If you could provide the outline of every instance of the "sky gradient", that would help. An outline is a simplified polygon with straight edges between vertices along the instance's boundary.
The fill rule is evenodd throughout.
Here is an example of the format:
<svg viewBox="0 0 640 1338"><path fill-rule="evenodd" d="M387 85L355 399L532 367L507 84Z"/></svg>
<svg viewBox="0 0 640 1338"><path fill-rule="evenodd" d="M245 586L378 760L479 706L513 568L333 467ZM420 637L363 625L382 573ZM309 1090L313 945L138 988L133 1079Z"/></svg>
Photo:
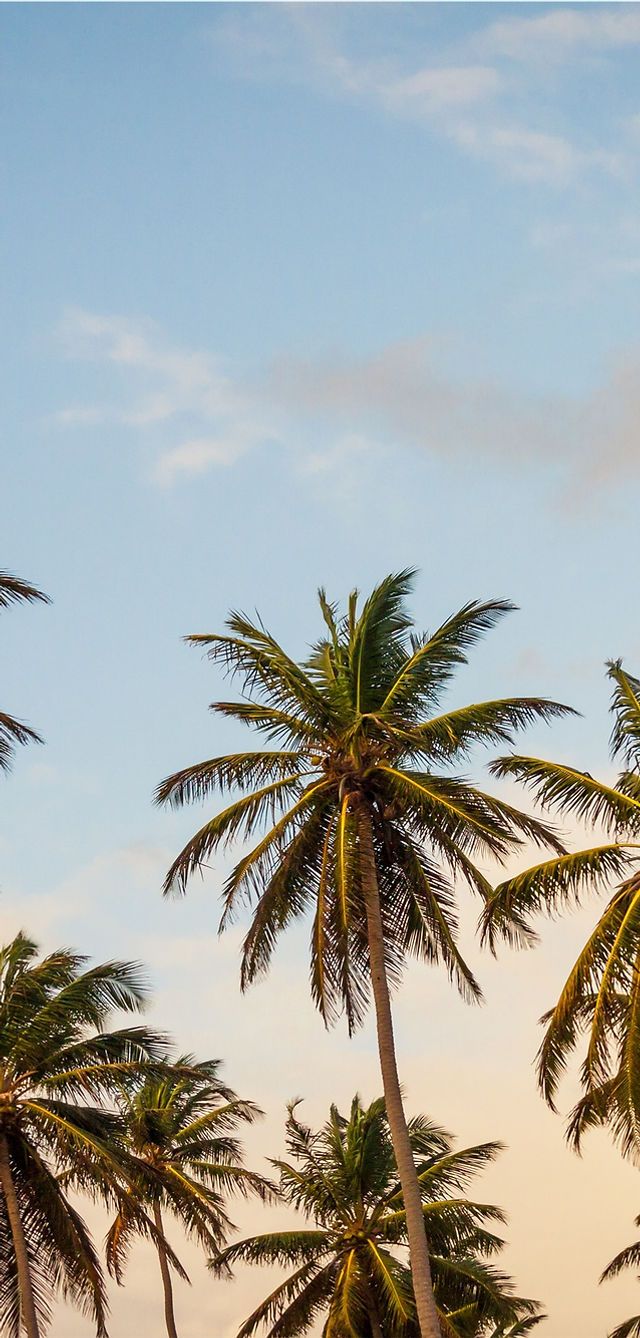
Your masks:
<svg viewBox="0 0 640 1338"><path fill-rule="evenodd" d="M154 811L151 791L166 773L247 739L206 714L221 680L180 637L220 629L228 608L257 609L286 647L301 655L318 633L317 585L337 599L407 565L420 568L413 606L418 626L431 628L468 599L507 595L521 607L484 644L455 685L452 701L534 692L572 703L582 716L527 735L527 748L608 774L607 657L640 672L637 608L640 369L640 6L145 4L2 5L4 446L2 564L50 593L53 606L12 611L2 618L2 707L26 718L46 736L46 748L22 751L2 792L0 925L5 938L22 925L48 947L64 941L95 955L141 956L148 964L156 995L153 1017L174 1030L179 1047L225 1058L227 1080L268 1112L250 1140L252 1161L281 1152L285 1101L304 1095L309 1119L320 1122L331 1100L380 1092L371 1026L350 1044L342 1027L327 1036L307 997L306 932L294 933L276 958L270 979L241 1000L237 984L239 931L216 939L221 865L179 905L161 902L162 873L200 816ZM596 1136L580 1161L563 1148L563 1125L537 1099L533 1069L540 1013L552 1003L598 905L545 929L537 952L473 960L487 991L483 1010L466 1009L433 971L412 968L396 1005L400 1063L410 1109L426 1111L467 1142L499 1137L509 1146L480 1191L509 1211L507 1266L549 1312L544 1338L598 1338L639 1305L634 1277L597 1288L599 1271L634 1234L637 1176ZM194 1287L176 1289L180 1338L231 1337L268 1280L244 1270L233 1284L214 1283L191 1252ZM141 1247L113 1307L112 1338L162 1320L155 1263ZM79 1338L87 1329L80 1316L58 1312L53 1338ZM239 1223L278 1221L278 1215L242 1208ZM465 902L465 941L470 942L477 908Z"/></svg>

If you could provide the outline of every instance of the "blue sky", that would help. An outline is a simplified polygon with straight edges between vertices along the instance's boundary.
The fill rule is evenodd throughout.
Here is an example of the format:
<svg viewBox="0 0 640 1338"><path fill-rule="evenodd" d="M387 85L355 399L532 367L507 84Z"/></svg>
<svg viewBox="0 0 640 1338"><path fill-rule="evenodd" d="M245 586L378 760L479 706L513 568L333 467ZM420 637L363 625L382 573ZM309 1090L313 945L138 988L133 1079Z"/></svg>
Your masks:
<svg viewBox="0 0 640 1338"><path fill-rule="evenodd" d="M2 565L39 582L54 597L52 608L14 611L2 623L3 706L29 718L46 735L47 748L22 754L3 792L2 904L7 933L21 922L48 942L63 938L94 952L141 953L185 1042L229 1053L230 1077L270 1108L269 1138L277 1138L284 1100L303 1089L321 1115L330 1074L349 1097L354 1065L345 1037L323 1038L307 1005L288 1066L257 1070L250 1038L264 1004L237 1003L235 952L214 942L216 878L183 906L163 906L158 891L163 869L196 818L157 813L149 798L165 772L238 741L206 714L220 684L180 636L219 628L229 607L255 608L297 654L317 633L314 590L322 582L336 598L406 564L420 568L414 604L417 623L431 627L468 598L507 594L521 607L483 647L458 685L459 699L527 691L553 694L581 708L583 718L531 736L529 744L596 770L608 767L605 658L621 656L639 672L640 638L636 620L640 237L640 6L627 5L150 5L4 5L0 14L4 143L3 245L4 489ZM589 1284L564 1285L541 1255L538 1276L518 1280L550 1305L549 1338L596 1337L634 1291L596 1292L594 1277L632 1228L632 1184L603 1143L570 1198L565 1231L581 1231L583 1194L621 1182L594 1250ZM569 963L585 923L553 934L526 967L526 990L506 1033L494 1008L486 1031L526 1073L536 1042L535 1020ZM467 1133L515 1140L518 1175L513 1268L530 1257L522 1193L535 1194L516 1122ZM526 1118L569 1186L577 1171L561 1147L561 1127L538 1109L531 1079ZM221 1312L205 1278L196 1297L230 1338L253 1281ZM469 1103L454 1082L432 1113L457 1128L467 1120ZM213 970L225 1018L224 1037L204 1021ZM295 1072L313 1037L327 1061L316 1076ZM476 1026L454 1011L448 1042L454 1049ZM357 1050L375 1095L372 1038L367 1031ZM509 1108L515 1079L509 1068L498 1081L497 1111ZM298 942L282 954L281 989L298 969ZM195 1295L183 1302L186 1337L198 1333ZM152 1266L126 1304L147 1305ZM431 1088L416 1078L410 1098L428 1104ZM438 987L421 975L409 999ZM425 1067L440 1063L425 1035Z"/></svg>

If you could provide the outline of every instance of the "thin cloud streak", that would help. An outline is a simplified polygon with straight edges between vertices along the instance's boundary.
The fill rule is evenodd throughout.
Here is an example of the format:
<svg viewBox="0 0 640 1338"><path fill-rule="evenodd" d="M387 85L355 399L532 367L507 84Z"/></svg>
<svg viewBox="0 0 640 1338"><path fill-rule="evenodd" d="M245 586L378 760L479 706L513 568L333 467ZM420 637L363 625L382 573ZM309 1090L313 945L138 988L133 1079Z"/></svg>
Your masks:
<svg viewBox="0 0 640 1338"><path fill-rule="evenodd" d="M620 356L600 385L580 399L558 394L542 396L507 389L498 379L455 376L444 365L440 343L431 337L392 344L365 358L346 353L306 360L283 356L269 365L259 380L230 372L215 355L171 346L154 326L85 312L68 313L62 326L62 346L68 355L126 369L125 391L115 383L113 404L71 406L53 416L58 427L116 422L144 435L163 422L172 438L157 455L150 474L155 483L165 487L220 467L230 468L249 453L275 441L288 450L297 467L310 474L344 468L356 454L405 447L450 461L466 458L525 472L536 468L555 478L559 471L582 492L635 476L640 467L640 350L632 349Z"/></svg>
<svg viewBox="0 0 640 1338"><path fill-rule="evenodd" d="M593 173L620 178L629 173L634 155L616 142L580 144L548 127L530 124L526 85L514 76L513 59L560 61L575 48L604 49L637 41L640 30L640 7L634 5L631 15L615 15L599 9L594 15L563 10L531 19L511 19L492 24L461 44L457 53L428 50L429 59L408 69L392 58L371 60L360 54L356 59L344 50L325 13L283 6L275 22L270 14L251 12L219 26L212 35L215 43L237 64L241 76L308 86L323 95L362 103L397 119L407 120L446 140L468 156L489 164L512 180L565 189L581 177Z"/></svg>
<svg viewBox="0 0 640 1338"><path fill-rule="evenodd" d="M633 350L620 358L601 385L580 400L561 395L538 396L510 392L498 382L455 379L440 370L433 341L419 340L393 345L368 358L342 357L315 362L282 359L270 372L271 392L281 409L286 405L296 414L325 418L328 427L370 432L388 446L401 443L446 458L468 457L498 462L512 470L547 469L551 475L559 469L584 492L637 475L640 466L640 350Z"/></svg>
<svg viewBox="0 0 640 1338"><path fill-rule="evenodd" d="M528 62L544 59L560 62L572 57L580 51L599 52L640 45L640 7L636 4L598 6L583 5L557 9L531 17L500 20L490 25L482 35L480 43L483 50L493 55Z"/></svg>
<svg viewBox="0 0 640 1338"><path fill-rule="evenodd" d="M273 427L263 417L255 417L253 407L238 381L234 381L223 368L222 361L210 353L173 346L151 321L101 315L73 307L64 314L57 331L57 341L66 358L88 361L114 369L113 401L99 404L67 406L53 415L54 422L61 427L117 424L142 431L164 427L175 438L157 458L152 471L155 482L167 486L181 476L199 475L214 466L229 465L273 435Z"/></svg>

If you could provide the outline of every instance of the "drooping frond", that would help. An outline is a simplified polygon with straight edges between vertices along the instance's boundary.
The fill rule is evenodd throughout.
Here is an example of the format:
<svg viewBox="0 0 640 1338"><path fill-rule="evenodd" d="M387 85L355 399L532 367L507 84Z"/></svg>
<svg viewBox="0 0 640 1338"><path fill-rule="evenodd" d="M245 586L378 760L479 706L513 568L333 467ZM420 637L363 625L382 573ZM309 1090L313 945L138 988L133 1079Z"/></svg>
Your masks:
<svg viewBox="0 0 640 1338"><path fill-rule="evenodd" d="M44 741L33 729L4 712L0 712L0 770L6 771L10 769L14 751L15 745L22 745L32 742L40 744Z"/></svg>
<svg viewBox="0 0 640 1338"><path fill-rule="evenodd" d="M155 791L155 802L178 808L189 802L201 802L217 790L222 792L234 789L261 787L295 773L304 774L304 754L297 752L251 752L215 758L184 769L163 781Z"/></svg>
<svg viewBox="0 0 640 1338"><path fill-rule="evenodd" d="M361 1023L370 1004L368 923L362 874L364 814L372 831L387 977L392 989L399 985L408 953L444 967L469 999L479 998L479 988L456 945L455 876L459 874L487 901L493 891L478 862L484 858L502 861L528 841L561 855L565 849L555 828L452 773L452 766L476 744L509 743L526 725L563 716L570 709L541 697L500 698L434 715L435 704L474 644L514 607L507 600L471 601L429 635L416 634L406 606L415 573L408 570L386 576L363 602L353 590L343 611L320 590L321 635L303 661L295 661L259 620L232 612L225 633L188 638L241 683L243 701L213 703L213 711L249 725L275 745L275 751L229 754L182 769L158 786L157 801L177 805L206 800L218 789L240 792L224 810L210 815L173 862L164 884L165 893L184 893L193 874L205 869L218 850L237 840L249 843L224 884L221 930L246 907L252 912L242 956L242 987L268 970L277 938L299 916L311 919L311 991L326 1024L344 1015L351 1031Z"/></svg>
<svg viewBox="0 0 640 1338"><path fill-rule="evenodd" d="M30 583L2 569L0 573L0 609L6 609L12 604L25 602L30 603L38 602L47 604L51 602L49 597Z"/></svg>
<svg viewBox="0 0 640 1338"><path fill-rule="evenodd" d="M612 697L611 708L614 719L610 742L613 757L622 759L627 766L637 769L640 764L640 680L625 671L621 661L611 661L608 665L608 675L615 685Z"/></svg>
<svg viewBox="0 0 640 1338"><path fill-rule="evenodd" d="M6 712L0 712L0 771L6 771L10 769L16 745L22 745L30 742L43 743L42 738L31 728L24 723ZM49 603L49 598L33 585L6 571L0 571L0 610L6 609L13 604L25 602L30 603L36 602Z"/></svg>
<svg viewBox="0 0 640 1338"><path fill-rule="evenodd" d="M604 826L606 830L624 832L630 835L640 831L640 802L612 787L599 782L586 772L581 772L571 767L534 758L514 755L498 759L489 766L494 776L514 778L532 789L537 799L543 806L554 807L583 821Z"/></svg>
<svg viewBox="0 0 640 1338"><path fill-rule="evenodd" d="M607 1266L601 1275L600 1282L608 1281L616 1277L629 1268L636 1270L640 1269L640 1241L636 1241L619 1252ZM608 1338L640 1338L640 1316L633 1316L616 1327L610 1334ZM640 1224L636 1218L636 1226Z"/></svg>
<svg viewBox="0 0 640 1338"><path fill-rule="evenodd" d="M407 752L448 761L467 755L474 747L513 742L516 733L539 720L546 722L576 713L570 707L542 698L507 698L499 700L483 702L460 708L432 718L406 732L401 737L406 740Z"/></svg>
<svg viewBox="0 0 640 1338"><path fill-rule="evenodd" d="M606 886L613 878L620 879L628 868L633 850L640 848L632 843L614 843L560 856L534 866L497 886L484 908L481 918L481 939L494 950L499 936L513 940L513 927L516 923L523 936L535 938L534 930L529 925L530 917L541 912L552 915L568 903L579 905L585 893L593 891L594 881Z"/></svg>

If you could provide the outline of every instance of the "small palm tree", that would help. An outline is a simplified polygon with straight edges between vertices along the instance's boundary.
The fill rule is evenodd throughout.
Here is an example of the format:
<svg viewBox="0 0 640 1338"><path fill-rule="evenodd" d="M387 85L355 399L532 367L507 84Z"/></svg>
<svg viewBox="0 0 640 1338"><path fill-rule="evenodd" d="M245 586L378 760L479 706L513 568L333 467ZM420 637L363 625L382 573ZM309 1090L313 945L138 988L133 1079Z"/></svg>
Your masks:
<svg viewBox="0 0 640 1338"><path fill-rule="evenodd" d="M42 742L40 736L32 729L7 713L0 711L0 771L7 771L10 767L15 745L30 742ZM5 571L0 571L0 611L15 603L26 602L34 602L49 603L48 597L29 583Z"/></svg>
<svg viewBox="0 0 640 1338"><path fill-rule="evenodd" d="M136 964L113 962L83 970L85 959L64 949L39 959L36 945L21 933L0 951L0 1329L15 1338L22 1326L29 1338L39 1338L49 1322L52 1298L59 1292L93 1317L98 1335L105 1334L106 1298L102 1270L89 1233L66 1191L79 1189L106 1198L126 1191L117 1117L101 1106L112 1094L117 1083L157 1056L167 1041L141 1025L105 1030L114 1011L135 1012L142 1006L146 993Z"/></svg>
<svg viewBox="0 0 640 1338"><path fill-rule="evenodd" d="M140 1171L134 1193L123 1201L107 1237L107 1263L112 1274L121 1282L129 1246L140 1228L139 1202L151 1209L163 1287L166 1326L169 1338L177 1338L170 1263L183 1279L187 1276L175 1254L169 1254L164 1234L163 1209L210 1254L217 1255L231 1225L224 1206L227 1193L255 1193L264 1200L272 1190L266 1180L242 1166L242 1148L235 1133L241 1123L249 1124L262 1113L253 1103L238 1098L219 1078L219 1061L197 1062L188 1054L167 1065L165 1072L122 1084L117 1096L117 1106L124 1125L127 1150L137 1162Z"/></svg>
<svg viewBox="0 0 640 1338"><path fill-rule="evenodd" d="M543 1094L553 1107L558 1085L570 1056L586 1031L589 1037L581 1073L583 1096L571 1116L569 1137L578 1144L583 1131L595 1124L609 1123L625 1152L640 1155L640 681L624 671L619 660L608 665L609 677L613 680L611 749L613 758L623 765L615 784L609 785L571 767L520 756L501 758L491 766L496 775L514 777L530 787L543 806L603 827L611 839L606 843L548 860L502 883L485 905L483 932L493 947L500 935L526 942L535 937L530 921L535 912L551 913L581 901L587 891L609 889L612 880L620 880L569 975L555 1008L542 1019L548 1025L539 1056L539 1078Z"/></svg>
<svg viewBox="0 0 640 1338"><path fill-rule="evenodd" d="M600 1280L602 1282L616 1277L627 1268L640 1268L640 1240L624 1249L613 1259L604 1271ZM608 1338L640 1338L640 1314L624 1321L611 1332ZM635 1221L635 1225L640 1227L640 1216Z"/></svg>
<svg viewBox="0 0 640 1338"><path fill-rule="evenodd" d="M452 875L460 875L485 899L493 891L476 862L478 855L503 859L527 837L559 851L563 849L552 830L452 773L474 746L509 740L528 722L558 716L569 709L539 698L508 698L435 713L439 700L470 649L513 606L504 601L467 604L432 634L414 635L406 607L413 572L386 577L358 611L357 592L351 595L345 617L319 592L326 632L303 663L295 662L263 627L234 612L225 634L189 637L244 682L245 698L213 705L218 714L247 723L278 747L214 758L179 771L158 786L156 801L176 805L205 800L218 789L245 792L205 823L183 849L166 876L165 893L184 892L190 878L221 846L262 833L226 879L222 929L244 901L257 903L243 949L241 983L243 989L268 969L276 941L287 926L314 907L311 941L311 990L327 1025L344 1008L351 1031L363 1018L373 991L386 1107L406 1206L416 1305L422 1338L439 1338L422 1209L398 1078L389 990L399 982L407 954L443 964L466 998L479 999L481 990L456 945L457 915Z"/></svg>
<svg viewBox="0 0 640 1338"><path fill-rule="evenodd" d="M291 1160L273 1162L280 1174L281 1197L309 1219L309 1228L269 1233L233 1243L212 1266L219 1270L239 1261L265 1265L281 1264L292 1270L243 1324L237 1338L250 1338L262 1325L270 1338L290 1338L307 1333L323 1314L326 1318L322 1332L328 1338L382 1338L382 1334L414 1338L418 1332L411 1276L404 1257L407 1240L407 1223L383 1099L375 1101L366 1109L356 1095L347 1118L332 1105L329 1122L317 1133L298 1120L295 1103L288 1109L287 1150ZM421 1205L431 1246L431 1266L440 1325L445 1335L503 1334L521 1319L536 1312L536 1304L514 1296L511 1281L486 1262L503 1244L488 1226L504 1219L499 1209L470 1201L461 1195L472 1175L492 1161L500 1147L492 1142L455 1152L450 1136L421 1116L408 1122L420 1188Z"/></svg>

